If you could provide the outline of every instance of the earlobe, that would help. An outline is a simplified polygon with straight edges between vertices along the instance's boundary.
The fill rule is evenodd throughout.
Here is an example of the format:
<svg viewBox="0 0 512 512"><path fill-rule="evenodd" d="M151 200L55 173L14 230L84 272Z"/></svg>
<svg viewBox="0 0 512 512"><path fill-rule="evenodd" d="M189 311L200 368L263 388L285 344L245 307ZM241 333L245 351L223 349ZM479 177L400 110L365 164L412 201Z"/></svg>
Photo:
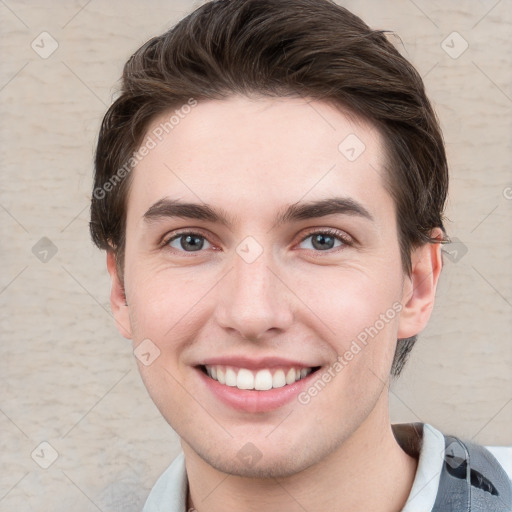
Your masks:
<svg viewBox="0 0 512 512"><path fill-rule="evenodd" d="M427 243L415 249L411 255L412 271L410 276L406 276L403 294L403 307L400 317L398 335L399 339L412 337L422 331L426 326L431 315L435 299L435 294L442 266L441 243ZM444 239L441 229L437 228L432 233L432 238Z"/></svg>
<svg viewBox="0 0 512 512"><path fill-rule="evenodd" d="M124 287L122 281L119 276L114 252L110 249L107 253L107 268L111 278L111 290L110 299L111 309L118 329L122 336L128 339L132 338L131 326Z"/></svg>

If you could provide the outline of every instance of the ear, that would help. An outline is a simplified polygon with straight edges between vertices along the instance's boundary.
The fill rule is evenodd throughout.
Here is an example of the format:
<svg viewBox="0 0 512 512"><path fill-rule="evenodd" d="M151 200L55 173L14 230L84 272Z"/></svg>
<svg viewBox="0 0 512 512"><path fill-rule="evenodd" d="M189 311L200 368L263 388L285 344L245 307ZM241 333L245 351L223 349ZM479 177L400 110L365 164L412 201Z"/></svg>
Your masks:
<svg viewBox="0 0 512 512"><path fill-rule="evenodd" d="M128 307L126 300L125 292L123 284L119 276L114 251L108 249L107 254L107 268L110 275L112 284L110 298L111 310L115 320L118 329L122 336L128 339L132 339L131 325Z"/></svg>
<svg viewBox="0 0 512 512"><path fill-rule="evenodd" d="M402 308L400 315L398 338L408 338L416 335L426 327L434 305L436 288L442 267L441 243L427 243L415 249L411 255L412 271L411 276L406 276L404 282ZM430 235L443 241L443 231L439 228L435 228Z"/></svg>

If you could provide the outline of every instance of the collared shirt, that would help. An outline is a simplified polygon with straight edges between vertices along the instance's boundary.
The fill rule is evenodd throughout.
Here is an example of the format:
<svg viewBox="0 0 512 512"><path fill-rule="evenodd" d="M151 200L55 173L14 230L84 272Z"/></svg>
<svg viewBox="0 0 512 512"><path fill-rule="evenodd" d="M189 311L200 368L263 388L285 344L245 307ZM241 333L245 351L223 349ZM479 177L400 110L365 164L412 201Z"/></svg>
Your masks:
<svg viewBox="0 0 512 512"><path fill-rule="evenodd" d="M456 438L444 435L429 424L416 423L392 425L395 437L400 446L410 455L419 459L414 481L407 501L401 512L490 512L512 511L512 485L505 473L491 454L481 446L465 444ZM186 471L184 454L180 453L160 477L149 494L143 512L187 512L188 481ZM477 463L479 468L474 468L470 460L470 454Z"/></svg>

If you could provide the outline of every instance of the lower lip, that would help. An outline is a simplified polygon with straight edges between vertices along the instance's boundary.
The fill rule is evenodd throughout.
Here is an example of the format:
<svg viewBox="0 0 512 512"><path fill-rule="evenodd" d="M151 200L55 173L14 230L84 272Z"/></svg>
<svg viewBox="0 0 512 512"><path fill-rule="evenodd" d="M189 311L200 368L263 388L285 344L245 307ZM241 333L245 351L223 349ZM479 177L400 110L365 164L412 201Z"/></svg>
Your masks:
<svg viewBox="0 0 512 512"><path fill-rule="evenodd" d="M253 390L242 390L235 387L224 385L206 375L201 369L195 368L199 375L210 391L221 401L225 404L237 410L253 413L267 412L277 409L294 400L316 375L318 371L313 372L304 378L292 384L281 387L263 391Z"/></svg>

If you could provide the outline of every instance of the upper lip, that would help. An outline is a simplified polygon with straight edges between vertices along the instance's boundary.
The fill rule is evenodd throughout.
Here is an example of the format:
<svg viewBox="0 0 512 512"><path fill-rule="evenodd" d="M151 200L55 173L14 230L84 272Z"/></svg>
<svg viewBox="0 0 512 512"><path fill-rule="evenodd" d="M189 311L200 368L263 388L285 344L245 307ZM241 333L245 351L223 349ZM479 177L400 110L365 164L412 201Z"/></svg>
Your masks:
<svg viewBox="0 0 512 512"><path fill-rule="evenodd" d="M320 366L320 364L312 364L308 362L305 362L278 357L270 357L252 358L245 356L228 356L224 357L214 357L206 359L194 366L212 366L216 365L236 367L252 370L280 367L310 368Z"/></svg>

